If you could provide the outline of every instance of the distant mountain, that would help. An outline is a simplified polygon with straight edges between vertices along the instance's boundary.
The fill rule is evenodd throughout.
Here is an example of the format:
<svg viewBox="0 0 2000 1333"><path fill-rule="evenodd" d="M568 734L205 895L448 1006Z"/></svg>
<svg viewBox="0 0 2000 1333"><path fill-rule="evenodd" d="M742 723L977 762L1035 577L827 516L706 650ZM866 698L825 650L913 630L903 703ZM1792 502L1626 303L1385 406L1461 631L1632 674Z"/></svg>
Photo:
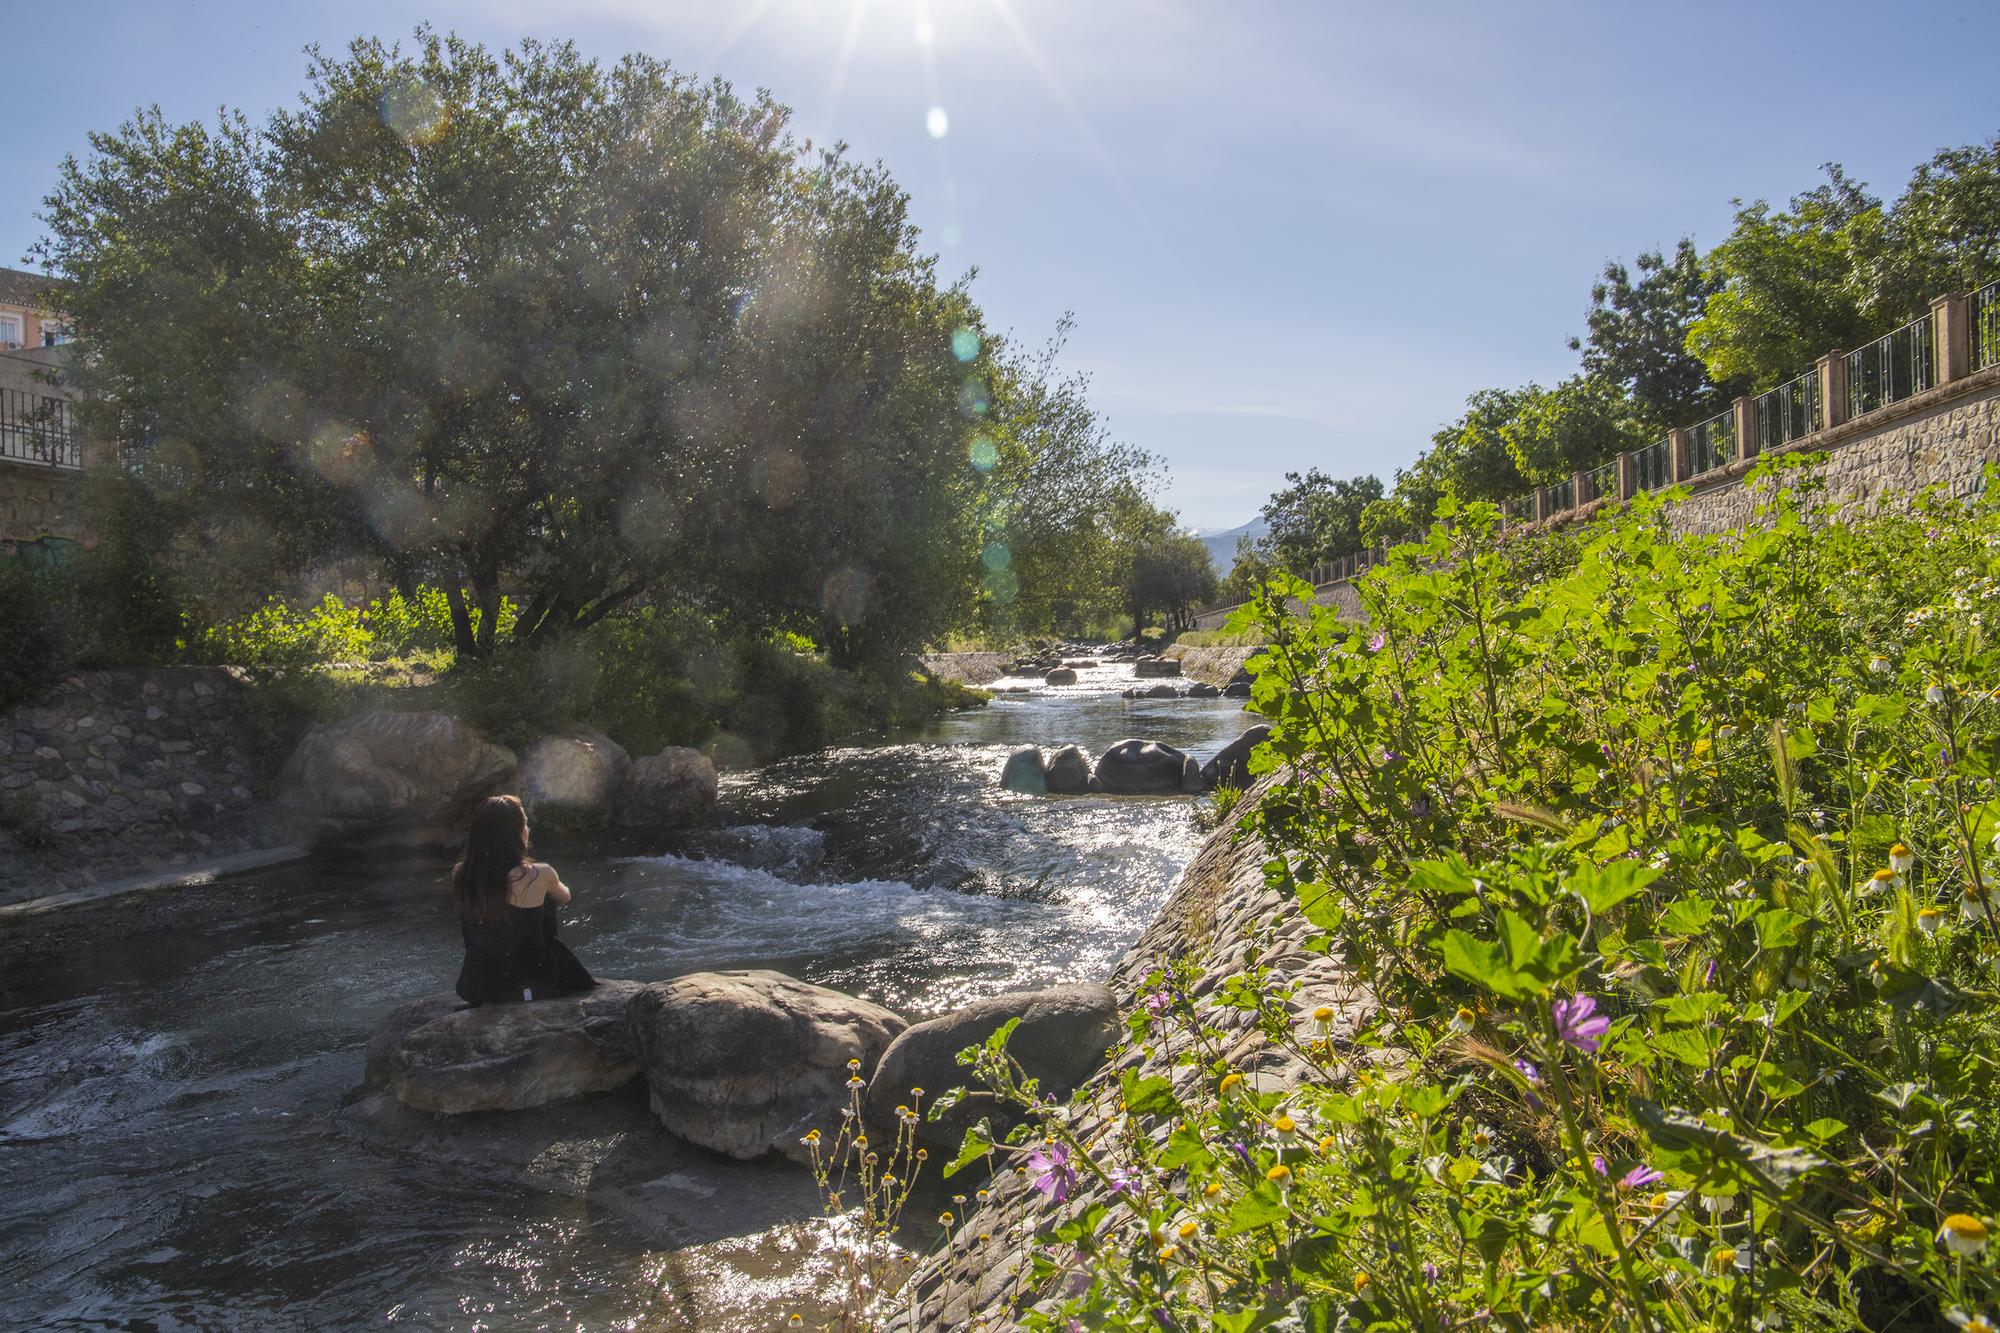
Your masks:
<svg viewBox="0 0 2000 1333"><path fill-rule="evenodd" d="M1263 536L1269 531L1269 524L1260 516L1240 526L1220 531L1198 533L1199 538L1208 549L1213 563L1219 575L1226 575L1233 564L1238 538L1246 536L1254 540Z"/></svg>

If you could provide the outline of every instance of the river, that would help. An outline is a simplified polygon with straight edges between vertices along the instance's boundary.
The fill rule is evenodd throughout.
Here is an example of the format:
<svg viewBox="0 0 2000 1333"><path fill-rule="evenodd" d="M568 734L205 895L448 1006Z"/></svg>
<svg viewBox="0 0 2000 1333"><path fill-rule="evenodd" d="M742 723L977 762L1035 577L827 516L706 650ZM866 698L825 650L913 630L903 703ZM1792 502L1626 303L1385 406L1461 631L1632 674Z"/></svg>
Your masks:
<svg viewBox="0 0 2000 1333"><path fill-rule="evenodd" d="M0 1327L71 1329L355 1328L776 1328L826 1280L826 1242L803 1171L783 1164L738 1164L635 1130L644 1094L618 1094L570 1111L479 1118L479 1125L362 1126L345 1108L371 1027L394 1004L451 986L460 946L435 863L361 869L301 866L75 913L32 928L46 948L9 954L0 1005ZM998 791L995 777L1013 745L1078 743L1093 754L1127 735L1162 740L1205 759L1249 725L1236 700L1123 700L1129 666L1084 670L1077 685L1010 695L894 742L833 750L726 777L715 825L646 847L545 847L576 892L563 933L598 976L656 979L705 968L769 967L878 1001L917 1019L1002 990L1103 977L1148 921L1200 839L1189 798L1033 797Z"/></svg>

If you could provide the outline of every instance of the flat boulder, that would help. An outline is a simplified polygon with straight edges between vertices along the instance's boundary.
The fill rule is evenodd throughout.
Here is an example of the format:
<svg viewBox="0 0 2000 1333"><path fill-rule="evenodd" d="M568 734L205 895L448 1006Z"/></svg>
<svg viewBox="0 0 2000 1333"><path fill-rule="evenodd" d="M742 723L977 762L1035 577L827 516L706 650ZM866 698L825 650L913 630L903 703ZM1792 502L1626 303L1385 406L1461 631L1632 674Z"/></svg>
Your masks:
<svg viewBox="0 0 2000 1333"><path fill-rule="evenodd" d="M667 747L656 754L633 762L620 785L613 806L612 822L626 828L672 828L687 822L710 809L717 802L718 776L710 758L687 747Z"/></svg>
<svg viewBox="0 0 2000 1333"><path fill-rule="evenodd" d="M314 847L347 850L457 844L478 801L511 788L518 768L515 753L484 738L466 722L442 713L370 711L311 729L291 755L280 778L279 817L300 841Z"/></svg>
<svg viewBox="0 0 2000 1333"><path fill-rule="evenodd" d="M1215 698L1220 696L1221 692L1216 686L1202 682L1198 682L1189 686L1186 691L1186 697L1193 698Z"/></svg>
<svg viewBox="0 0 2000 1333"><path fill-rule="evenodd" d="M920 1113L916 1137L933 1151L956 1152L966 1129L987 1117L1001 1133L1018 1121L1017 1113L982 1086L970 1070L955 1062L959 1050L982 1043L1009 1019L1020 1019L1006 1047L1028 1076L1040 1079L1041 1093L1064 1097L1084 1082L1104 1061L1107 1049L1116 1045L1121 1028L1115 997L1106 986L1088 983L993 996L948 1015L909 1027L888 1046L867 1088L864 1109L870 1123L889 1129L897 1123L896 1109L907 1105ZM943 1092L964 1085L967 1095L935 1122L923 1111Z"/></svg>
<svg viewBox="0 0 2000 1333"><path fill-rule="evenodd" d="M1038 746L1025 745L1015 749L1003 764L1000 780L1003 789L1037 795L1045 794L1048 789L1042 752Z"/></svg>
<svg viewBox="0 0 2000 1333"><path fill-rule="evenodd" d="M1051 686L1064 686L1075 685L1078 680L1078 675L1076 670L1066 666L1060 666L1046 672L1044 676L1045 684Z"/></svg>
<svg viewBox="0 0 2000 1333"><path fill-rule="evenodd" d="M1182 666L1180 660L1151 656L1137 658L1134 663L1134 674L1138 677L1179 677L1182 673Z"/></svg>
<svg viewBox="0 0 2000 1333"><path fill-rule="evenodd" d="M531 816L545 826L573 830L602 829L609 821L615 800L633 764L623 748L599 733L587 731L539 738L522 752L520 763L520 795Z"/></svg>
<svg viewBox="0 0 2000 1333"><path fill-rule="evenodd" d="M1128 739L1115 744L1098 757L1092 775L1104 792L1114 794L1162 794L1177 793L1183 790L1183 777L1189 756L1175 748L1156 742Z"/></svg>
<svg viewBox="0 0 2000 1333"><path fill-rule="evenodd" d="M1091 775L1091 764L1087 755L1076 744L1064 745L1049 755L1044 769L1046 785L1048 792L1066 794L1083 792L1087 789Z"/></svg>
<svg viewBox="0 0 2000 1333"><path fill-rule="evenodd" d="M1234 698L1249 698L1252 693L1252 683L1248 681L1232 681L1224 689L1223 693L1225 697Z"/></svg>
<svg viewBox="0 0 2000 1333"><path fill-rule="evenodd" d="M1259 724L1248 729L1227 745L1201 768L1205 790L1220 786L1248 788L1252 780L1248 767L1250 752L1269 738L1272 728L1267 724Z"/></svg>
<svg viewBox="0 0 2000 1333"><path fill-rule="evenodd" d="M1133 697L1139 698L1162 699L1180 698L1180 690L1173 685L1162 683L1135 692Z"/></svg>
<svg viewBox="0 0 2000 1333"><path fill-rule="evenodd" d="M849 1100L850 1061L858 1061L861 1078L873 1071L884 1049L908 1026L903 1018L878 1005L767 970L698 973L642 987L628 1010L629 1029L648 1083L652 1112L666 1129L687 1141L745 1160L776 1150L803 1162L808 1156L799 1139L816 1127L831 1137Z"/></svg>
<svg viewBox="0 0 2000 1333"><path fill-rule="evenodd" d="M429 995L394 1009L377 1027L365 1051L364 1089L389 1091L400 1105L417 1110L445 1114L528 1109L614 1090L631 1082L641 1072L625 1009L641 987L637 982L608 980L579 995L532 1002L468 1006L454 994Z"/></svg>

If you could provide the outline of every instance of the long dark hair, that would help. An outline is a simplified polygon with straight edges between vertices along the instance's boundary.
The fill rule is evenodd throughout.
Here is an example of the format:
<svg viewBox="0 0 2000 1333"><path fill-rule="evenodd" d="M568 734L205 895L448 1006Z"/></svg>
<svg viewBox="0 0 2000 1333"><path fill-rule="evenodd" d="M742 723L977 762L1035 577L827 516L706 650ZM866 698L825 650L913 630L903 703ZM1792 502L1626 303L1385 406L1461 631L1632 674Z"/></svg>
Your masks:
<svg viewBox="0 0 2000 1333"><path fill-rule="evenodd" d="M526 813L518 797L501 794L484 799L473 815L463 856L454 867L449 880L459 914L476 921L492 920L507 902L509 874L526 862L529 845Z"/></svg>

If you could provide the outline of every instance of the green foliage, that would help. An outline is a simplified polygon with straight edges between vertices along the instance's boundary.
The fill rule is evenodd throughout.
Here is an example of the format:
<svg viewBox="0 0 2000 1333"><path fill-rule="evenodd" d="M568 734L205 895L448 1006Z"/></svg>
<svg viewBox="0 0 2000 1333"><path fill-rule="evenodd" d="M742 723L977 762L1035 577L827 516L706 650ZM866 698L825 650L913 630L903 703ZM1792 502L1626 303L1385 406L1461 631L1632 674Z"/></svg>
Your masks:
<svg viewBox="0 0 2000 1333"><path fill-rule="evenodd" d="M61 565L36 566L14 558L0 561L0 708L31 699L72 670L150 666L172 661L187 618L177 588L138 552L138 544L120 531L99 548L78 552Z"/></svg>
<svg viewBox="0 0 2000 1333"><path fill-rule="evenodd" d="M1692 239L1682 238L1670 259L1658 249L1641 253L1635 262L1638 278L1622 263L1609 262L1592 290L1587 339L1571 339L1571 348L1581 351L1584 374L1617 385L1629 399L1631 412L1655 437L1713 414L1730 394L1710 381L1703 363L1687 351L1687 332L1715 291L1717 280L1705 270Z"/></svg>
<svg viewBox="0 0 2000 1333"><path fill-rule="evenodd" d="M1577 471L1591 469L1623 452L1650 442L1622 391L1608 380L1580 375L1569 378L1549 391L1531 383L1515 397L1515 415L1498 429L1519 473L1530 483L1545 485L1564 480Z"/></svg>
<svg viewBox="0 0 2000 1333"><path fill-rule="evenodd" d="M1383 483L1371 474L1354 479L1335 479L1313 468L1305 474L1286 473L1287 486L1273 494L1260 511L1270 530L1256 543L1271 565L1299 577L1306 577L1314 565L1360 549L1363 511L1383 498Z"/></svg>
<svg viewBox="0 0 2000 1333"><path fill-rule="evenodd" d="M1713 380L1743 380L1759 391L1801 372L1828 350L1851 348L1881 333L1862 271L1863 257L1877 246L1884 222L1881 203L1830 163L1827 183L1792 199L1788 210L1774 212L1764 200L1737 206L1734 229L1704 260L1713 286L1701 318L1688 329L1687 349L1702 360Z"/></svg>
<svg viewBox="0 0 2000 1333"><path fill-rule="evenodd" d="M356 608L330 592L314 605L299 605L275 595L253 613L205 629L192 649L193 655L212 662L240 666L271 674L314 667L450 652L454 637L445 596L439 589L425 587L408 600L398 591ZM502 635L515 621L516 609L511 599L502 598L496 611ZM475 634L481 626L482 612L475 608L469 610Z"/></svg>
<svg viewBox="0 0 2000 1333"><path fill-rule="evenodd" d="M1160 514L1161 522L1133 545L1126 588L1127 608L1136 626L1146 626L1157 612L1170 633L1188 627L1194 610L1215 600L1219 584L1206 546L1197 538L1171 524L1172 515Z"/></svg>
<svg viewBox="0 0 2000 1333"><path fill-rule="evenodd" d="M2000 1207L2000 1122L1993 1105L2000 941L1992 900L2000 870L2000 499L1922 501L1912 511L1843 522L1817 503L1812 473L1786 463L1761 469L1759 523L1727 537L1680 536L1652 497L1581 533L1506 540L1489 505L1473 504L1358 584L1368 623L1286 608L1307 589L1280 581L1238 624L1268 636L1252 702L1275 731L1252 765L1280 777L1241 825L1264 853L1266 882L1289 897L1357 985L1356 1016L1303 1008L1256 938L1242 970L1206 983L1185 958L1156 974L1132 1033L1175 1078L1128 1078L1091 1107L1041 1108L1000 1155L1065 1194L1041 1140L1062 1148L1061 1171L1101 1184L1100 1202L1054 1214L1041 1226L1029 1327L1784 1329L1927 1328L1994 1318L2000 1275L1986 1236ZM1222 1055L1249 1024L1307 1073L1293 1090L1253 1086ZM1027 1112L1035 1093L1005 1058L985 1057L979 1072Z"/></svg>

